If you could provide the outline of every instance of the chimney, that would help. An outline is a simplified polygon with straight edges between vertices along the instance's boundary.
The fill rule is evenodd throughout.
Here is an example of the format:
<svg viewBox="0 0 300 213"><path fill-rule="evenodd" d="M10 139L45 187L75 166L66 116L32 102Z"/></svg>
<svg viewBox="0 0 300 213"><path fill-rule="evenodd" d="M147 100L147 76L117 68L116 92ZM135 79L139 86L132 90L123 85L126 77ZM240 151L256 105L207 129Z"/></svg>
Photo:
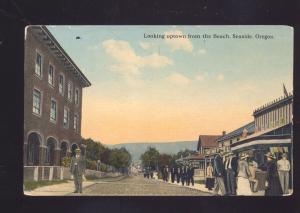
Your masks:
<svg viewBox="0 0 300 213"><path fill-rule="evenodd" d="M223 137L226 133L226 131L222 131L222 132Z"/></svg>

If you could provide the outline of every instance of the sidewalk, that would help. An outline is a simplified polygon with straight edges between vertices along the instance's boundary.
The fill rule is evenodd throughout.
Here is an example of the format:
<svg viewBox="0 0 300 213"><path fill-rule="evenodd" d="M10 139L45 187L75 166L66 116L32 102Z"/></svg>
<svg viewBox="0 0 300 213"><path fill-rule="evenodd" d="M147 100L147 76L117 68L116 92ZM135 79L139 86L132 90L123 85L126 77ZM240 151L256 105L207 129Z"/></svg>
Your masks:
<svg viewBox="0 0 300 213"><path fill-rule="evenodd" d="M177 183L177 182L172 183L171 181L166 182L169 184L179 185L178 186L186 187L193 189L194 189L204 192L211 193L212 195L213 191L211 189L211 191L206 188L204 184L202 184L194 183L194 185L193 187L190 183L190 186L185 185L183 186L182 185L182 183L181 182ZM162 182L165 182L161 179L155 179Z"/></svg>
<svg viewBox="0 0 300 213"><path fill-rule="evenodd" d="M37 188L31 191L24 191L24 195L33 196L59 196L72 194L75 189L74 183L73 181L69 181L66 183L62 183L54 185L45 186ZM83 181L83 189L92 185L96 183L92 181ZM76 195L75 193L74 195Z"/></svg>
<svg viewBox="0 0 300 213"><path fill-rule="evenodd" d="M185 185L182 187L187 187L193 189L200 190L200 191L209 193L213 194L213 190L208 190L208 188L206 188L204 184L202 184L194 183L194 185L193 187L190 183L190 186ZM259 192L252 193L251 197L252 196L264 196L264 191L257 191ZM169 181L166 183L172 184L179 185L177 186L182 186L182 185L181 181L180 183L175 182L173 183L170 181ZM163 182L163 180L161 179L155 179L160 181ZM220 195L220 190L218 194Z"/></svg>

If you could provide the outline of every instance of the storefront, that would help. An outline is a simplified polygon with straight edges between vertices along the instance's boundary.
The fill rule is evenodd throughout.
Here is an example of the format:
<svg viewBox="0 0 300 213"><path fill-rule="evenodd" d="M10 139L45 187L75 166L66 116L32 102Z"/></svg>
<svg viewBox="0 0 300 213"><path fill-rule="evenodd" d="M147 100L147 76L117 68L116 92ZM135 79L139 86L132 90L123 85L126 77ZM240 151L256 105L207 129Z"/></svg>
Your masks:
<svg viewBox="0 0 300 213"><path fill-rule="evenodd" d="M284 125L256 133L250 136L231 145L231 151L239 155L246 153L258 163L257 177L263 179L261 176L265 176L265 169L267 161L265 154L269 152L276 156L276 161L281 159L282 154L286 153L290 162L291 166L289 185L291 189L293 188L292 184L293 170L292 147L292 142L291 131L292 127L291 124Z"/></svg>

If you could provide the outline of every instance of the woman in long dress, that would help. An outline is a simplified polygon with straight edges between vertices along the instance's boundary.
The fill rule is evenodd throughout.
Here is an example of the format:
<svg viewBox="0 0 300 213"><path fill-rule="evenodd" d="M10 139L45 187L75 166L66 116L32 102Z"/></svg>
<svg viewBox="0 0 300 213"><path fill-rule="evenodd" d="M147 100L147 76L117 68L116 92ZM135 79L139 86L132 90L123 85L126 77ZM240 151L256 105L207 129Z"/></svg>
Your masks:
<svg viewBox="0 0 300 213"><path fill-rule="evenodd" d="M268 196L281 196L283 193L283 191L280 184L279 175L277 169L276 161L276 157L270 153L268 153L266 154L267 158L267 172L266 185L265 195Z"/></svg>
<svg viewBox="0 0 300 213"><path fill-rule="evenodd" d="M240 158L238 165L237 185L237 189L236 191L237 195L252 195L251 186L250 188L250 183L249 179L250 175L249 164L248 166L247 158L250 157L246 154L243 154Z"/></svg>
<svg viewBox="0 0 300 213"><path fill-rule="evenodd" d="M210 162L207 168L206 184L206 188L209 188L207 189L212 190L213 187L214 189L214 181L213 172L213 168L211 163Z"/></svg>

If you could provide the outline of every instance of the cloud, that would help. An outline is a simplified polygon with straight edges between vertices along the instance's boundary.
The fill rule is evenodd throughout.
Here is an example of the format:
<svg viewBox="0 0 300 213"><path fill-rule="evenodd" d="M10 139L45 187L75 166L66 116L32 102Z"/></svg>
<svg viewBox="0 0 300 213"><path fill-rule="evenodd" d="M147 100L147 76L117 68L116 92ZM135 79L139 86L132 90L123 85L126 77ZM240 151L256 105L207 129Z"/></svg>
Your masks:
<svg viewBox="0 0 300 213"><path fill-rule="evenodd" d="M196 80L201 81L202 81L206 78L208 77L208 73L206 72L202 73L202 72L196 76Z"/></svg>
<svg viewBox="0 0 300 213"><path fill-rule="evenodd" d="M141 70L146 67L157 68L162 68L168 65L174 64L172 60L165 56L159 55L156 53L146 56L141 56L137 55L135 51L127 41L117 40L111 39L103 42L102 44L105 49L106 53L114 59L115 59L116 63L111 66L110 69L119 73L127 75L136 75L140 74Z"/></svg>
<svg viewBox="0 0 300 213"><path fill-rule="evenodd" d="M146 50L152 48L153 47L153 43L147 42L139 42L139 44L142 48Z"/></svg>
<svg viewBox="0 0 300 213"><path fill-rule="evenodd" d="M173 64L172 60L171 60L167 57L166 56L162 56L156 53L154 53L150 55L142 58L143 64L145 66L149 66L155 68L161 68L167 65L169 65Z"/></svg>
<svg viewBox="0 0 300 213"><path fill-rule="evenodd" d="M218 74L217 77L218 82L219 81L223 81L224 79L224 75L222 74Z"/></svg>
<svg viewBox="0 0 300 213"><path fill-rule="evenodd" d="M178 73L174 73L170 75L167 78L168 81L173 84L183 86L181 85L186 85L190 83L190 79L183 75Z"/></svg>
<svg viewBox="0 0 300 213"><path fill-rule="evenodd" d="M174 31L169 31L164 33L165 35L165 40L166 44L170 46L172 51L181 50L187 51L188 52L192 52L193 50L193 46L191 42L188 38L184 37L184 33L183 35L182 31L176 30ZM168 38L168 36L173 36L171 35L178 36L175 38Z"/></svg>
<svg viewBox="0 0 300 213"><path fill-rule="evenodd" d="M138 67L140 63L141 65L141 58L135 54L135 52L133 49L127 41L123 41L111 39L109 40L107 40L102 43L105 49L106 53L115 59L120 63L131 64L136 64Z"/></svg>

